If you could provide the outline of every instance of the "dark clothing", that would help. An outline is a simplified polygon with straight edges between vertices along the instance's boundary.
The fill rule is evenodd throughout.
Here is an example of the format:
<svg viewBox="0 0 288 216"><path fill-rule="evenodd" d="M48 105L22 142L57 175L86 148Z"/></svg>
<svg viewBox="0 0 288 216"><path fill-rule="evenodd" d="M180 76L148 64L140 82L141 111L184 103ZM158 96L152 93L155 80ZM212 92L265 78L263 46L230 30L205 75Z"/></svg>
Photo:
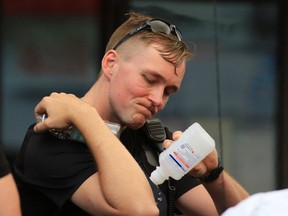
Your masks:
<svg viewBox="0 0 288 216"><path fill-rule="evenodd" d="M10 173L10 169L9 164L7 160L4 152L1 145L0 146L0 178L5 176Z"/></svg>
<svg viewBox="0 0 288 216"><path fill-rule="evenodd" d="M34 125L31 125L28 130L18 156L15 161L14 172L15 179L20 193L23 216L40 216L45 215L50 216L59 215L63 216L84 215L89 215L70 202L70 198L77 189L86 179L97 171L97 166L86 144L70 140L59 139L53 136L50 132L40 133L34 133L33 129ZM120 139L141 167L148 179L151 172L156 168L148 163L144 149L142 147L147 141L141 130L133 130L127 129L122 134ZM149 180L153 192L160 211L160 215L167 215L167 181L158 188ZM188 190L199 184L196 179L187 176L176 182L176 188L175 198L177 199Z"/></svg>

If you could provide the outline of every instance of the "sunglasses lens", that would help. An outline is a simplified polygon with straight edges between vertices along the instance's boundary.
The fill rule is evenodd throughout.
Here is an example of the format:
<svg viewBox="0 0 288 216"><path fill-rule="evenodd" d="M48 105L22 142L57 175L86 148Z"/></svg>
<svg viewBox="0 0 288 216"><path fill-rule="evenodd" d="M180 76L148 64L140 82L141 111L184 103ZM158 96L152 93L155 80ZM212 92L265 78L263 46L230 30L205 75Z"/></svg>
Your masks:
<svg viewBox="0 0 288 216"><path fill-rule="evenodd" d="M180 42L182 38L180 31L176 28L176 26L169 24L161 20L152 20L146 24L150 25L151 30L155 33L163 33L168 35L172 33L171 32L177 37Z"/></svg>
<svg viewBox="0 0 288 216"><path fill-rule="evenodd" d="M160 32L168 35L169 34L171 33L171 30L169 26L164 22L160 20L154 20L149 23L152 31L155 33L159 33Z"/></svg>

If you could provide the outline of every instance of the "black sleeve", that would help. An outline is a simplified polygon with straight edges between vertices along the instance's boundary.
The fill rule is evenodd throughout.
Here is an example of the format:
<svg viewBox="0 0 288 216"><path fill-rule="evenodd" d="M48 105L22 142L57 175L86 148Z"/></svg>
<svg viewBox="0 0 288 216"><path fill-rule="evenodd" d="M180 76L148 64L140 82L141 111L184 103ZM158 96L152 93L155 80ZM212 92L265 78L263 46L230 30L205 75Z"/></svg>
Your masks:
<svg viewBox="0 0 288 216"><path fill-rule="evenodd" d="M56 138L49 131L42 133L34 133L32 124L28 130L25 137L19 153L16 159L14 167L14 174L17 178L17 184L24 185L26 191L28 186L44 195L50 200L58 206L62 206L71 196L84 181L97 171L97 168L93 157L85 143L81 143L69 140Z"/></svg>
<svg viewBox="0 0 288 216"><path fill-rule="evenodd" d="M176 189L175 198L176 200L180 197L185 193L191 189L201 184L199 180L187 174L188 175L183 176L180 180L176 181L175 180L175 185Z"/></svg>
<svg viewBox="0 0 288 216"><path fill-rule="evenodd" d="M0 146L0 178L3 177L9 173L10 173L10 169L9 164L6 158L5 154L1 145Z"/></svg>

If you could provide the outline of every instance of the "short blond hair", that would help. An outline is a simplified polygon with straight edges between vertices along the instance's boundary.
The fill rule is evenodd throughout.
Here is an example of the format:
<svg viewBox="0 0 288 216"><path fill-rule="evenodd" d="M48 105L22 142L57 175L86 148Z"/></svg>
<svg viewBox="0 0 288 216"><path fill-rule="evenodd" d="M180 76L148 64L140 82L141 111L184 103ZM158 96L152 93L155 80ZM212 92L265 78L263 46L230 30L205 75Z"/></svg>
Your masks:
<svg viewBox="0 0 288 216"><path fill-rule="evenodd" d="M144 30L137 33L139 40L143 41L147 44L155 43L161 45L161 48L157 49L162 57L162 58L171 63L176 67L180 65L184 60L189 59L193 55L186 44L178 39L175 35L171 34L168 35L160 33L155 33L151 31ZM132 12L128 14L130 16L127 21L125 21L122 25L117 28L110 38L107 44L105 53L106 52L111 49L127 34L134 29L144 24L153 18L149 16L139 13Z"/></svg>

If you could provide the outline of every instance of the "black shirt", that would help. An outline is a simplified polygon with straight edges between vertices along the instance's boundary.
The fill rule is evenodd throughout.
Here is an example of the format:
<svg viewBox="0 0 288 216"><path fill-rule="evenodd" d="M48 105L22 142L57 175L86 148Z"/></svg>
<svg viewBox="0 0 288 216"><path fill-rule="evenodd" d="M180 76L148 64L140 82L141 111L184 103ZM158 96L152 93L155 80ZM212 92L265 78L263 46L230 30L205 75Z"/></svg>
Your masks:
<svg viewBox="0 0 288 216"><path fill-rule="evenodd" d="M1 145L0 146L0 178L5 176L10 173L10 169L9 164L7 160L4 152Z"/></svg>
<svg viewBox="0 0 288 216"><path fill-rule="evenodd" d="M70 202L70 198L77 189L86 179L97 171L97 166L94 161L93 157L85 143L64 139L60 139L53 136L50 132L36 133L33 130L34 124L29 127L24 140L22 146L15 162L14 171L14 175L18 188L20 194L23 216L40 216L45 215L50 216L59 215L63 216L84 215L89 215ZM160 215L167 215L167 198L168 190L167 181L163 183L160 187L155 186L149 179L150 173L156 168L148 163L143 146L147 141L144 134L140 130L134 130L126 129L121 135L121 141L139 164L147 177L153 190L154 196L160 211ZM174 195L176 199L190 189L199 184L196 179L186 176L175 183L176 190Z"/></svg>

